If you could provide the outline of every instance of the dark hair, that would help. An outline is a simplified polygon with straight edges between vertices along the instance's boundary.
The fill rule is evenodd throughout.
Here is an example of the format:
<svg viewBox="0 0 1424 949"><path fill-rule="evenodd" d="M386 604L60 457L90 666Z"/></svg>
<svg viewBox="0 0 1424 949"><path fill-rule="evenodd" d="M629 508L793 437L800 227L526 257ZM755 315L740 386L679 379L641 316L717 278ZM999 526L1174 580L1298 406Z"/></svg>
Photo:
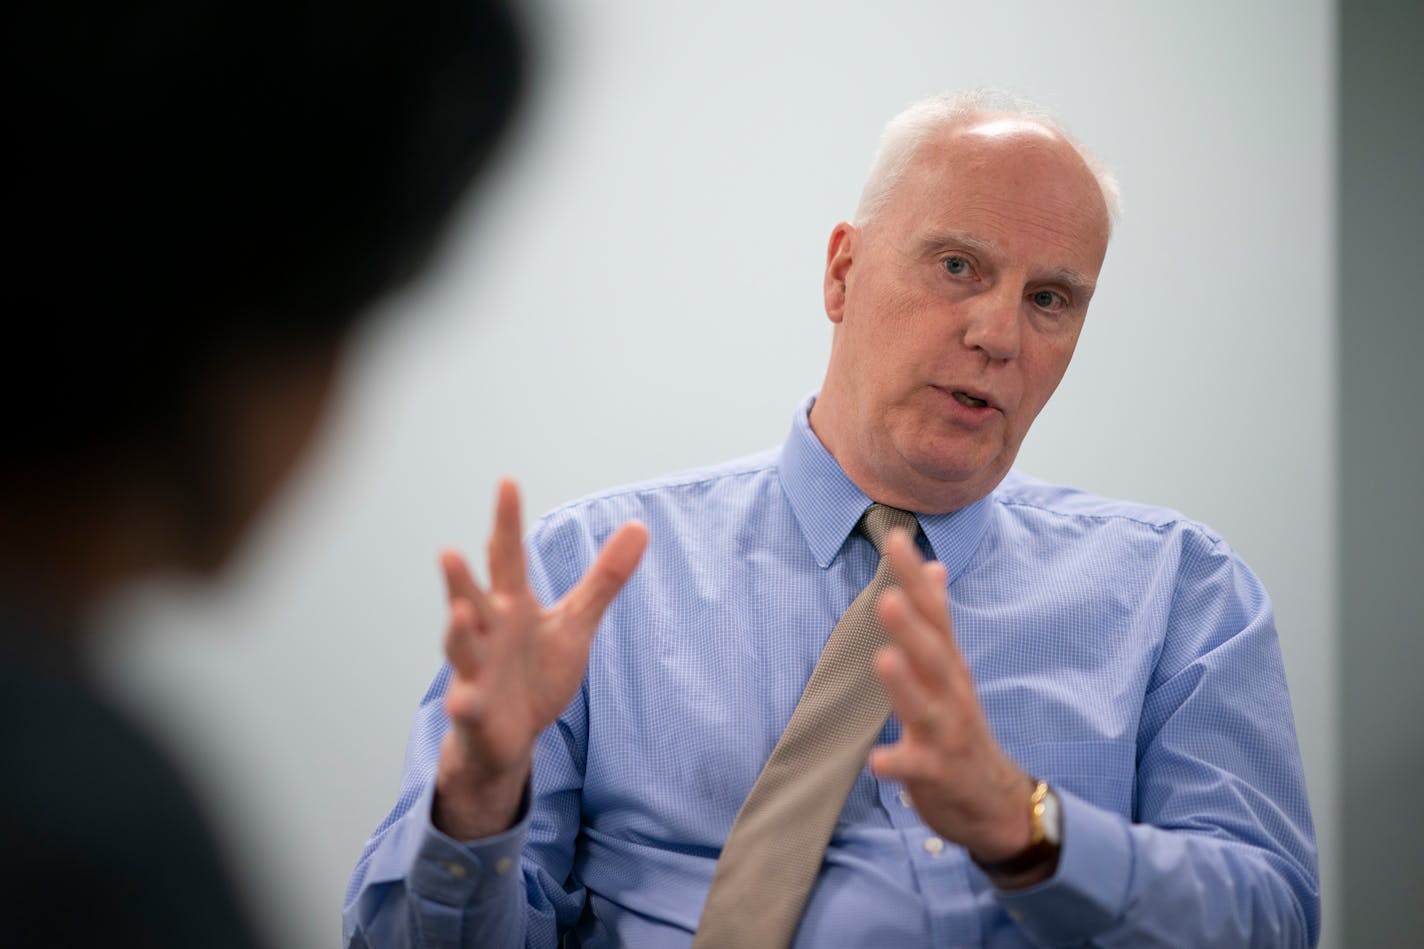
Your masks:
<svg viewBox="0 0 1424 949"><path fill-rule="evenodd" d="M20 0L5 11L3 116L7 131L2 210L8 253L4 282L6 337L0 362L4 465L23 464L78 446L131 437L158 426L193 374L234 352L254 353L336 338L371 300L413 274L427 255L452 205L490 153L523 87L525 54L516 25L503 4L476 0L161 0L75 3L59 0Z"/></svg>

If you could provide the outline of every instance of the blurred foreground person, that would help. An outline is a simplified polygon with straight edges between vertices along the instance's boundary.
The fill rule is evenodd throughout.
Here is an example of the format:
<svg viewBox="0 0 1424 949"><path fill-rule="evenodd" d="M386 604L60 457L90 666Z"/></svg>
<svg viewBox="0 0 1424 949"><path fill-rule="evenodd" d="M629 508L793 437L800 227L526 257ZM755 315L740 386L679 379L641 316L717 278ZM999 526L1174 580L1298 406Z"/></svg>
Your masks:
<svg viewBox="0 0 1424 949"><path fill-rule="evenodd" d="M85 619L104 598L142 574L176 568L211 574L220 568L300 455L322 413L340 344L368 303L418 272L455 201L485 162L514 108L523 75L522 45L508 10L484 0L320 3L207 0L131 4L22 2L4 16L4 106L10 137L4 172L6 338L0 359L0 450L0 830L0 908L7 946L246 946L257 942L192 798L163 756L98 695L82 671Z"/></svg>

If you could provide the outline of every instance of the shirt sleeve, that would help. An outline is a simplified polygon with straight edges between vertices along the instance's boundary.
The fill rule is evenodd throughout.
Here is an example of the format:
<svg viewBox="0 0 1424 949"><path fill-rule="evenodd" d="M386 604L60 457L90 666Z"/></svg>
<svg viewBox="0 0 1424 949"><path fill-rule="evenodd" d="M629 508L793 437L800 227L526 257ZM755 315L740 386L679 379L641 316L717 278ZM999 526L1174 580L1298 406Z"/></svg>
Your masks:
<svg viewBox="0 0 1424 949"><path fill-rule="evenodd" d="M1221 541L1194 531L1186 538L1162 651L1141 712L1132 821L1057 788L1063 811L1063 847L1056 875L1035 887L998 893L998 899L1029 938L1040 946L1094 946L1187 945L1284 947L1314 945L1319 935L1319 891L1314 837L1288 692L1270 603L1255 576Z"/></svg>
<svg viewBox="0 0 1424 949"><path fill-rule="evenodd" d="M521 879L521 851L529 823L527 801L518 823L505 833L474 842L458 842L436 829L431 819L435 770L440 739L447 725L439 706L450 671L442 669L423 701L412 731L400 798L390 814L367 843L349 885L343 913L343 945L350 947L398 947L521 946L525 944L525 903Z"/></svg>
<svg viewBox="0 0 1424 949"><path fill-rule="evenodd" d="M581 690L556 722L536 741L530 797L519 822L506 833L473 842L457 842L435 828L431 820L435 775L441 741L450 724L442 705L451 672L447 664L437 674L420 706L409 740L400 796L395 807L365 845L348 887L343 910L343 945L350 949L400 949L404 947L554 947L561 931L573 926L582 911L585 891L570 876L578 833L587 729L586 697ZM541 545L538 528L530 541L530 585L545 604L557 601L582 573L582 564L591 561L594 541L566 524Z"/></svg>

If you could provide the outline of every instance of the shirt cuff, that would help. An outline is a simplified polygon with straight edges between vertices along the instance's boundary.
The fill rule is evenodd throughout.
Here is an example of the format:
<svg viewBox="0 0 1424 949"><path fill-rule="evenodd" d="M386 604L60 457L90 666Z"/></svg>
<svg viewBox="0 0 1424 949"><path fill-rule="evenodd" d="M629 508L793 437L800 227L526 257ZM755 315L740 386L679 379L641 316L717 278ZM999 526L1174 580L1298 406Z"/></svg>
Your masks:
<svg viewBox="0 0 1424 949"><path fill-rule="evenodd" d="M420 898L454 908L507 898L506 889L517 885L520 878L520 855L528 825L528 790L520 810L520 820L507 831L478 841L460 842L436 828L429 817L436 793L432 780L394 831L393 845L380 862L387 868L372 867L375 878L405 879L407 891Z"/></svg>
<svg viewBox="0 0 1424 949"><path fill-rule="evenodd" d="M1133 866L1133 848L1127 820L1120 816L1101 809L1055 786L1062 815L1062 848L1056 873L1046 881L1021 890L996 890L997 898L1013 920L1035 941L1047 945L1085 942L1118 925L1126 911Z"/></svg>
<svg viewBox="0 0 1424 949"><path fill-rule="evenodd" d="M431 781L408 815L415 824L410 835L416 844L407 875L407 889L420 898L452 907L469 907L475 904L506 899L508 889L519 886L521 852L529 823L528 788L520 807L518 822L508 830L493 836L470 842L459 842L436 828L431 818L435 785Z"/></svg>

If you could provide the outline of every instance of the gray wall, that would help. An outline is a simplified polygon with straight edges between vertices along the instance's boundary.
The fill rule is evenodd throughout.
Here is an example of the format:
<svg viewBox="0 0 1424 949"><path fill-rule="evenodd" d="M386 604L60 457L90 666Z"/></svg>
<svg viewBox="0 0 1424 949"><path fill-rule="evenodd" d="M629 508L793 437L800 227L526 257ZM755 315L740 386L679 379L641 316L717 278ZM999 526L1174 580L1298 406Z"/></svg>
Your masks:
<svg viewBox="0 0 1424 949"><path fill-rule="evenodd" d="M1384 0L1343 3L1340 22L1340 289L1339 316L1342 701L1343 861L1347 942L1356 947L1421 945L1424 936L1424 756L1424 411L1421 407L1420 361L1424 354L1424 295L1420 295L1424 216L1424 4Z"/></svg>
<svg viewBox="0 0 1424 949"><path fill-rule="evenodd" d="M782 439L796 400L819 384L830 336L819 298L824 246L833 223L850 213L879 128L890 114L925 93L977 85L1004 86L1045 102L1118 170L1127 204L1074 366L1025 447L1021 466L1039 476L1180 509L1218 528L1261 574L1276 604L1326 870L1327 928L1335 923L1336 769L1333 312L1332 17L1328 0L1143 4L1033 0L1010 4L812 2L687 4L648 0L548 2L546 82L498 180L469 208L431 281L389 306L353 349L341 401L317 454L229 577L213 589L163 582L115 607L107 671L185 755L279 935L294 947L334 944L343 885L363 841L394 799L407 725L438 658L443 607L433 557L441 543L480 549L495 479L507 471L523 479L531 512L611 484L760 449Z"/></svg>

